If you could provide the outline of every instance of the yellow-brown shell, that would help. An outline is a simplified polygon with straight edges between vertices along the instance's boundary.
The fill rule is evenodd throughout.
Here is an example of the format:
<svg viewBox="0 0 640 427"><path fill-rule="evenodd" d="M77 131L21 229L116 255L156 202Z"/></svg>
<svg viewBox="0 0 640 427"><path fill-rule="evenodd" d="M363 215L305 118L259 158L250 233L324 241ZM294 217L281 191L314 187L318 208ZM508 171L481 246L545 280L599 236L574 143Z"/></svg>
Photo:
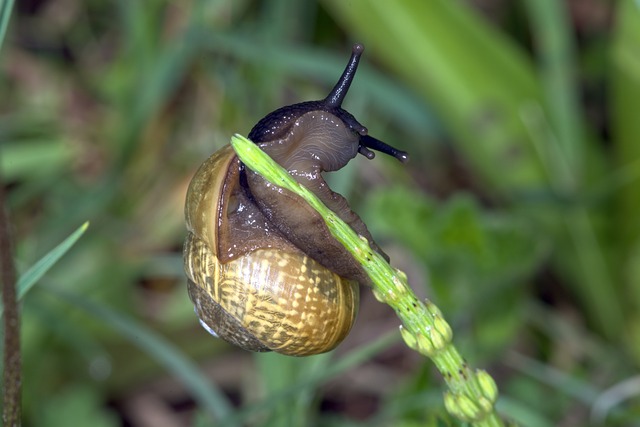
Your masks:
<svg viewBox="0 0 640 427"><path fill-rule="evenodd" d="M231 343L252 351L275 351L283 354L301 356L321 353L333 349L347 336L356 317L359 297L358 285L355 281L344 279L305 254L275 231L270 229L258 212L251 211L252 221L241 221L239 215L246 214L247 206L239 180L239 163L231 148L227 146L214 154L203 164L194 177L188 192L185 213L189 232L184 247L185 268L189 281L189 293L201 321L208 330ZM241 238L251 232L264 235Z"/></svg>

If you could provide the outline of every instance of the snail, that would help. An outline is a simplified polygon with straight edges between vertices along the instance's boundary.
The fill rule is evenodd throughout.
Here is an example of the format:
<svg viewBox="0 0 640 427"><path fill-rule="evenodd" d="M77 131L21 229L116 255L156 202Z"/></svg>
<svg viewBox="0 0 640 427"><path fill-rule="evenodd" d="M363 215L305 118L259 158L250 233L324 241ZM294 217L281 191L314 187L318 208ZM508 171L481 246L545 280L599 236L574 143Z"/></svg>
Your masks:
<svg viewBox="0 0 640 427"><path fill-rule="evenodd" d="M322 353L335 348L348 334L355 320L359 302L359 284L370 284L367 274L341 244L332 237L322 218L297 195L273 185L241 163L228 144L215 153L200 166L189 186L186 199L185 214L188 232L184 247L185 270L188 277L188 291L202 326L213 335L244 349L258 352L271 351L294 356L304 356ZM372 160L375 149L405 162L409 155L368 135L366 128L340 106L353 80L364 47L357 43L353 48L351 57L339 81L324 100L305 102L280 108L269 114L255 125L248 136L297 180L308 188L388 261L387 256L375 243L365 224L350 208L345 198L330 189L320 173L340 169L359 153Z"/></svg>

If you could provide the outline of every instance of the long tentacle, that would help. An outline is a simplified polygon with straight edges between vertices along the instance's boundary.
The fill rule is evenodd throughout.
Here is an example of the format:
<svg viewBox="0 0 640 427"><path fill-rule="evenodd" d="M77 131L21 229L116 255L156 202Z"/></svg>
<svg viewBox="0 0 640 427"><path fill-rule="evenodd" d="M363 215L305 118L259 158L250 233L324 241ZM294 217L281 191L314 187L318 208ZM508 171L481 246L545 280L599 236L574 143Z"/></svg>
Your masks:
<svg viewBox="0 0 640 427"><path fill-rule="evenodd" d="M344 71L339 80L327 97L325 98L324 103L329 107L340 107L352 82L356 72L359 62L361 56L364 51L364 46L361 44L355 44L352 49L352 55Z"/></svg>

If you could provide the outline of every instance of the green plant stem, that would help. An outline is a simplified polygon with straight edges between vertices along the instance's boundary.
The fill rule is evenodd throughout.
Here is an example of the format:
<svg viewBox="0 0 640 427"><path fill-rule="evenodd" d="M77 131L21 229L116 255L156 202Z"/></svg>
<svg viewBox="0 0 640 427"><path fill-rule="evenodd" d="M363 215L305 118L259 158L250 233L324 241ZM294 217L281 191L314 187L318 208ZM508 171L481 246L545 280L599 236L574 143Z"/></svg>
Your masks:
<svg viewBox="0 0 640 427"><path fill-rule="evenodd" d="M478 426L503 426L502 422L496 413L494 407L498 392L494 381L485 371L472 369L465 361L453 345L451 328L443 318L439 309L429 301L422 302L417 298L408 285L406 277L401 271L393 268L376 252L369 247L366 239L360 237L333 212L326 207L315 195L294 180L291 176L256 145L249 140L236 134L231 140L231 144L242 162L250 169L258 173L275 185L293 192L301 197L322 216L332 234L359 262L373 281L372 290L378 300L387 304L393 308L402 322L400 329L403 338L409 347L430 358L442 375L449 389L445 394L445 405L449 413L462 420Z"/></svg>

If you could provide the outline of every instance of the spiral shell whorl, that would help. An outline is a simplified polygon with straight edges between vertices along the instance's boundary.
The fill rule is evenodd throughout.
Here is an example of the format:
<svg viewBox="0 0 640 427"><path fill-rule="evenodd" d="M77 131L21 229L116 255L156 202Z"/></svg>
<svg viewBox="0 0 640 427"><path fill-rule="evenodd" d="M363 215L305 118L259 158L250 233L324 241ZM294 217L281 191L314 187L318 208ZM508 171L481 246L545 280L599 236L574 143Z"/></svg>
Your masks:
<svg viewBox="0 0 640 427"><path fill-rule="evenodd" d="M222 265L201 240L191 234L185 246L185 266L189 276L189 292L200 318L222 338L246 349L257 351L271 350L288 355L301 356L321 353L331 350L346 337L356 317L359 292L357 283L342 278L304 254L267 249L262 249L245 255ZM226 322L220 321L223 316Z"/></svg>

